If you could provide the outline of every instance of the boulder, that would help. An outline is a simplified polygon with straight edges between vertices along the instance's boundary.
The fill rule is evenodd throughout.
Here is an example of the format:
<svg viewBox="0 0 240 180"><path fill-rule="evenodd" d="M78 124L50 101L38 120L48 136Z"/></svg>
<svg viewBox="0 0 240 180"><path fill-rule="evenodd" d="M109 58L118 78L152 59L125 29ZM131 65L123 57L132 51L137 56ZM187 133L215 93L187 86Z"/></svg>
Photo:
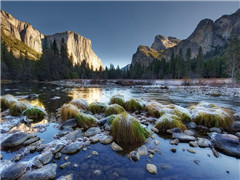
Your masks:
<svg viewBox="0 0 240 180"><path fill-rule="evenodd" d="M174 138L178 139L178 140L183 142L194 141L195 139L195 137L194 136L190 136L183 133L173 133L172 136Z"/></svg>
<svg viewBox="0 0 240 180"><path fill-rule="evenodd" d="M66 127L71 127L72 128L77 127L78 123L77 125L77 121L74 117L73 119L70 119L64 122L60 127L60 129L64 129Z"/></svg>
<svg viewBox="0 0 240 180"><path fill-rule="evenodd" d="M64 147L61 151L61 153L68 154L73 154L80 150L83 146L83 144L79 142L75 142L75 143L70 144Z"/></svg>
<svg viewBox="0 0 240 180"><path fill-rule="evenodd" d="M10 148L15 147L20 145L25 141L28 139L29 135L25 133L21 132L18 132L16 133L12 135L11 135L5 139L3 140L1 144L2 148Z"/></svg>
<svg viewBox="0 0 240 180"><path fill-rule="evenodd" d="M89 128L85 133L85 136L89 136L87 137L92 136L93 136L101 132L101 131L99 127L93 127Z"/></svg>
<svg viewBox="0 0 240 180"><path fill-rule="evenodd" d="M21 175L25 173L27 169L27 166L24 164L19 163L15 163L9 166L5 169L2 171L1 175L1 179L4 180L13 180L18 179Z"/></svg>

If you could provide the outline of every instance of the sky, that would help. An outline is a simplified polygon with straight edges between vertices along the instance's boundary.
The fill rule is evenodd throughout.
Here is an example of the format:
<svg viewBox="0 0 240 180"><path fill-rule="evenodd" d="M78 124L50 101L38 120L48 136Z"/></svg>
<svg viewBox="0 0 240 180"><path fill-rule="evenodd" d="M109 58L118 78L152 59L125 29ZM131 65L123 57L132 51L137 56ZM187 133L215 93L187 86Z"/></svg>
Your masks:
<svg viewBox="0 0 240 180"><path fill-rule="evenodd" d="M193 32L200 20L207 18L215 20L225 14L232 14L240 7L240 3L236 1L234 2L168 2L164 1L156 2L88 2L43 2L2 2L2 9L10 13L19 20L27 22L42 33L48 35L69 30L76 32L92 41L92 49L102 61L104 66L109 66L110 63L122 67L130 63L132 59L132 55L136 52L138 45L144 45L151 46L156 35L160 34L166 36L172 36L181 39L185 39Z"/></svg>

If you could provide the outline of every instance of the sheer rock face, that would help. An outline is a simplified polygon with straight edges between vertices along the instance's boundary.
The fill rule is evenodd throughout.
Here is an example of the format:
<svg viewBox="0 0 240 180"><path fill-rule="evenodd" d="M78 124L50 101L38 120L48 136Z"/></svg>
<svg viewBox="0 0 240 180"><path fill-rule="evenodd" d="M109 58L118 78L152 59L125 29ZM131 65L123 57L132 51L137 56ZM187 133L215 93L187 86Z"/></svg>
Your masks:
<svg viewBox="0 0 240 180"><path fill-rule="evenodd" d="M10 14L2 10L1 11L1 29L4 34L10 39L16 39L22 42L30 48L38 53L42 53L43 49L43 43L46 39L49 45L53 43L54 39L56 40L58 49L60 50L62 39L64 39L64 43L66 43L68 56L73 58L73 64L80 64L84 59L88 63L95 69L98 69L103 66L101 61L98 57L93 51L91 47L91 40L88 39L76 33L71 31L67 31L62 33L58 33L53 35L45 35L41 33L37 30L33 28L31 24L17 20ZM21 54L16 52L15 51L14 55L18 56ZM32 59L38 59L36 57Z"/></svg>
<svg viewBox="0 0 240 180"><path fill-rule="evenodd" d="M178 53L180 49L182 49L184 54L186 54L187 49L191 47L192 53L192 57L196 57L197 56L199 47L201 46L204 54L214 49L219 46L220 47L228 44L234 35L236 35L240 40L240 9L234 13L230 15L225 15L216 20L215 22L210 19L203 19L197 26L193 33L186 39L182 41L177 45L173 47L168 49L163 53L163 57L170 59L172 53L176 54Z"/></svg>
<svg viewBox="0 0 240 180"><path fill-rule="evenodd" d="M158 36L155 36L154 42L151 47L151 48L156 50L159 51L163 50L176 46L180 41L180 40L174 37L167 37L160 35L156 35Z"/></svg>

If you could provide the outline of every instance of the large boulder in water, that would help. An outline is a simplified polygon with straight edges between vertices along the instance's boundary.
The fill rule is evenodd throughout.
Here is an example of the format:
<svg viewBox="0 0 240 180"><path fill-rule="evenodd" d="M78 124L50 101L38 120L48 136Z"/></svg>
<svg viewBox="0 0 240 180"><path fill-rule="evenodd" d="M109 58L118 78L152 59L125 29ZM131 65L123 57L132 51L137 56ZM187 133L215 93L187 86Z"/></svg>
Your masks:
<svg viewBox="0 0 240 180"><path fill-rule="evenodd" d="M212 142L214 147L220 150L227 155L236 157L240 158L240 147L239 138L237 136L229 134L220 134L214 133L212 136Z"/></svg>
<svg viewBox="0 0 240 180"><path fill-rule="evenodd" d="M25 133L21 132L17 132L17 133L11 135L5 139L3 140L1 144L2 148L10 148L15 147L20 145L25 141L28 139L29 135Z"/></svg>
<svg viewBox="0 0 240 180"><path fill-rule="evenodd" d="M25 164L19 163L15 164L15 163L9 166L5 169L3 171L1 174L1 179L4 180L13 180L18 179L21 175L25 173L27 169L27 166Z"/></svg>

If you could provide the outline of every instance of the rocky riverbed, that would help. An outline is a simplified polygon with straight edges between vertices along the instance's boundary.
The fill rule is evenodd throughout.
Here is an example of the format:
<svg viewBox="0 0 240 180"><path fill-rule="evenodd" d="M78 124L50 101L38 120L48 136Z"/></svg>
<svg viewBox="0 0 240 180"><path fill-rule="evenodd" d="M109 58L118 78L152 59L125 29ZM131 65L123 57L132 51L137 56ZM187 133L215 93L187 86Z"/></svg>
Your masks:
<svg viewBox="0 0 240 180"><path fill-rule="evenodd" d="M0 127L1 133L1 166L0 171L3 179L55 179L157 179L161 178L166 179L217 179L221 178L228 179L239 179L239 167L240 147L239 143L240 131L240 126L238 114L234 112L236 121L233 124L232 128L228 130L214 127L210 128L202 125L198 125L193 122L185 123L187 129L182 131L178 128L172 128L165 131L167 132L161 132L154 126L158 119L152 116L145 110L130 112L131 116L137 119L151 134L144 143L137 145L133 145L123 146L117 143L111 133L111 128L106 122L104 113L93 114L89 111L84 112L93 115L98 121L97 126L84 129L79 127L75 118L62 122L57 114L53 113L49 113L43 120L36 122L30 120L25 116L13 116L9 115L9 110L1 112L2 120ZM24 95L17 98L35 98Z"/></svg>

